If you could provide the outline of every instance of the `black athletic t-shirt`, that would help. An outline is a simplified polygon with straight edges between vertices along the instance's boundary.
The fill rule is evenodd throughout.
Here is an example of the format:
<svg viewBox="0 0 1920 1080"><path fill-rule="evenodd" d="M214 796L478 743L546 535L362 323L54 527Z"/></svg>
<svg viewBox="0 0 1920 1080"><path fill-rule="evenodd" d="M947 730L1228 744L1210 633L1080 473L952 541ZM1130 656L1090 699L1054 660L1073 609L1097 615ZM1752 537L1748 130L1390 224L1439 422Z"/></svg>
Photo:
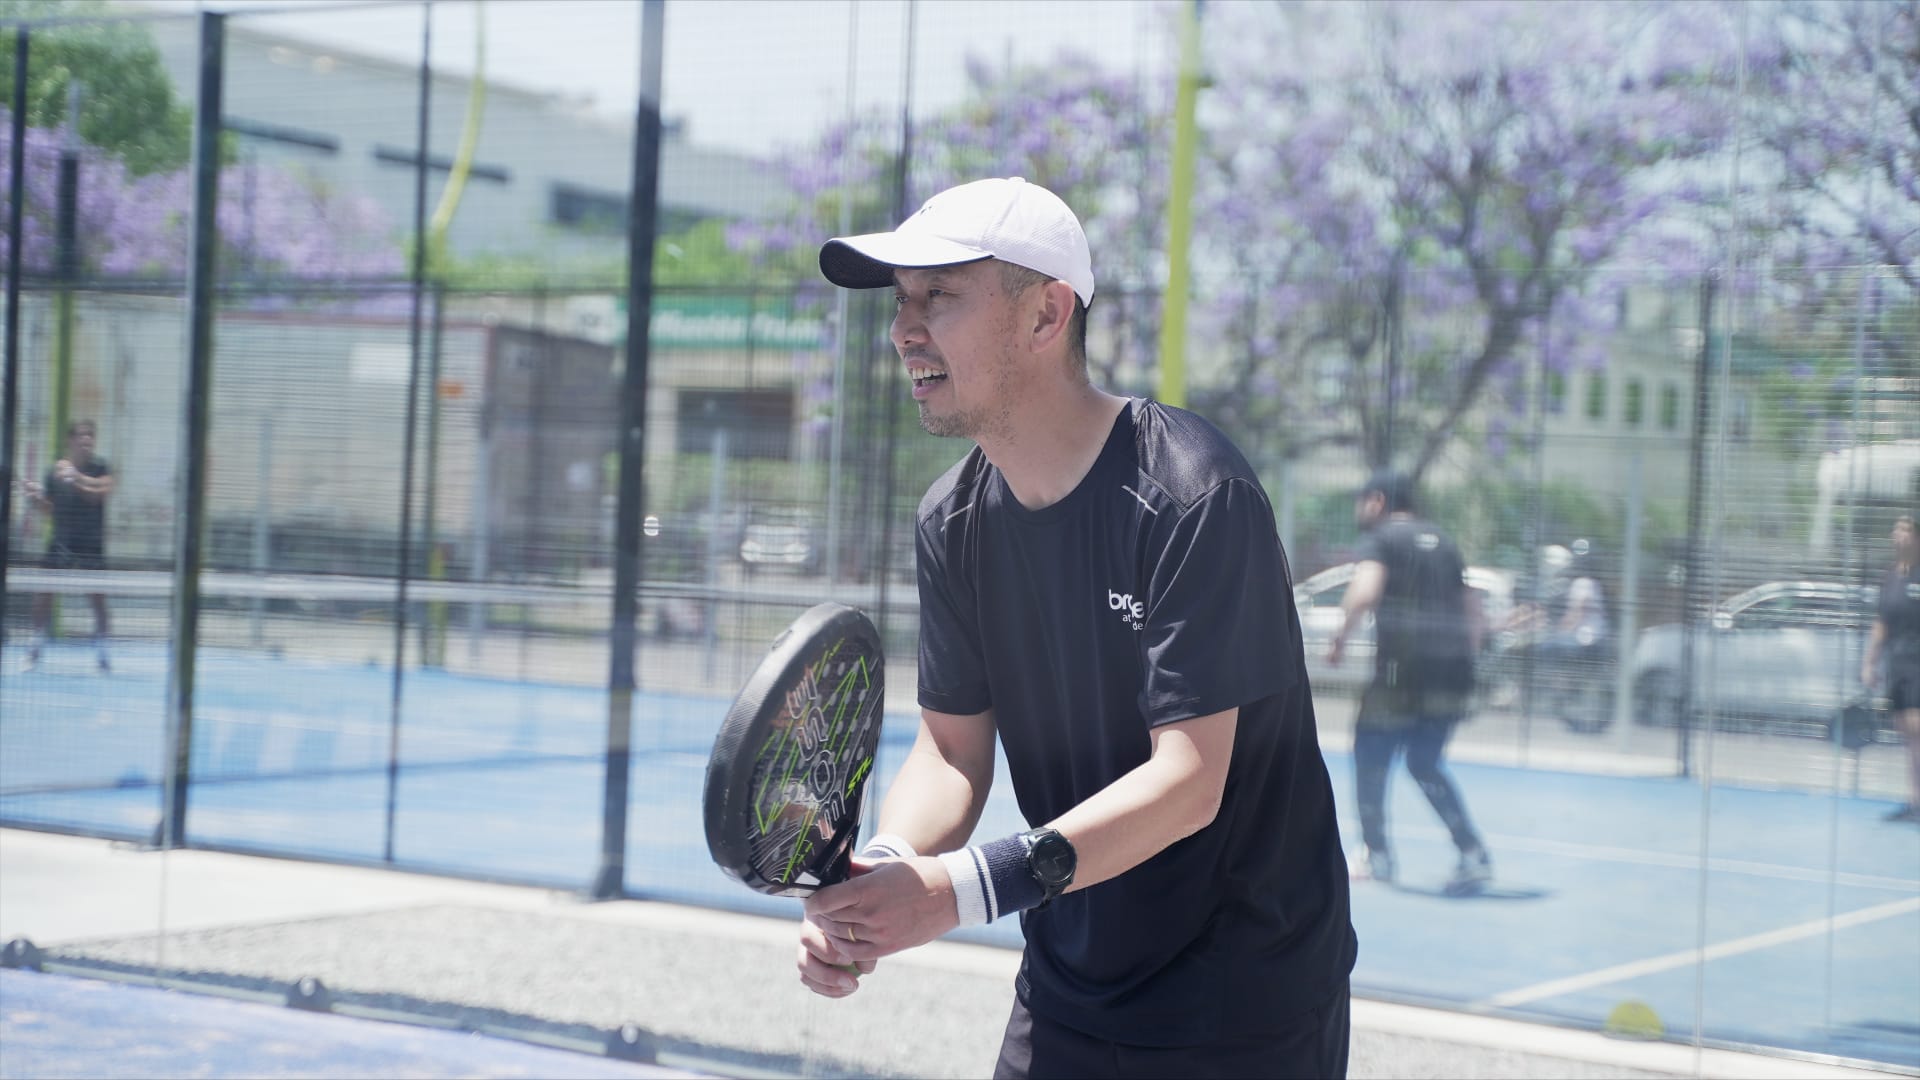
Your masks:
<svg viewBox="0 0 1920 1080"><path fill-rule="evenodd" d="M104 552L105 510L104 501L90 497L71 484L58 481L50 469L43 480L43 493L53 508L52 514L54 523L52 546L71 553L98 555ZM98 478L110 475L111 470L106 460L96 457L77 469L85 477Z"/></svg>
<svg viewBox="0 0 1920 1080"><path fill-rule="evenodd" d="M1148 759L1152 727L1240 708L1222 804L1213 823L1118 877L1022 914L1027 944L1017 991L1032 1012L1099 1038L1131 1045L1190 1046L1277 1029L1339 988L1357 954L1331 788L1319 747L1288 570L1267 499L1241 455L1217 429L1189 412L1137 400L1118 417L1102 453L1074 492L1040 511L1023 509L998 472L977 448L931 487L918 513L921 706L965 716L992 709L1021 811L1032 825L1048 823Z"/></svg>
<svg viewBox="0 0 1920 1080"><path fill-rule="evenodd" d="M1896 664L1920 665L1920 564L1916 564L1903 575L1897 565L1890 567L1880 586L1877 603L1877 617L1885 627L1883 650L1890 677L1904 670Z"/></svg>
<svg viewBox="0 0 1920 1080"><path fill-rule="evenodd" d="M1431 523L1412 516L1392 516L1379 523L1362 537L1357 559L1382 563L1386 569L1385 587L1375 612L1376 650L1375 685L1416 692L1432 691L1462 693L1473 685L1473 655L1465 604L1464 561L1455 543Z"/></svg>

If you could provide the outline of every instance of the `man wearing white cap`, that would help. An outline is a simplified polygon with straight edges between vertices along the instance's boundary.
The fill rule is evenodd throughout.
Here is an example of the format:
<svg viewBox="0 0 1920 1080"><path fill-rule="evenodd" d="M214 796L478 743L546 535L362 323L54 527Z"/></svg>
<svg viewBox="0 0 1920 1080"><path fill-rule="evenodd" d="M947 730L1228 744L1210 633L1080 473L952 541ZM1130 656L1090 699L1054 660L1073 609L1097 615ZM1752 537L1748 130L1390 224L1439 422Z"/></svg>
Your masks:
<svg viewBox="0 0 1920 1080"><path fill-rule="evenodd" d="M829 240L819 256L825 277L846 288L893 288L898 310L890 330L927 430L978 444L926 492L917 516L920 734L883 804L879 833L855 862L855 877L808 898L797 960L803 982L825 996L849 995L880 957L1018 911L1027 943L996 1077L1159 1075L1344 1076L1348 1051L1348 979L1356 949L1330 782L1320 754L1289 575L1268 500L1246 460L1214 426L1183 410L1105 393L1088 381L1084 326L1095 286L1086 237L1072 211L1052 193L1016 178L978 181L937 194L894 232ZM991 786L998 735L1028 831L966 847Z"/></svg>

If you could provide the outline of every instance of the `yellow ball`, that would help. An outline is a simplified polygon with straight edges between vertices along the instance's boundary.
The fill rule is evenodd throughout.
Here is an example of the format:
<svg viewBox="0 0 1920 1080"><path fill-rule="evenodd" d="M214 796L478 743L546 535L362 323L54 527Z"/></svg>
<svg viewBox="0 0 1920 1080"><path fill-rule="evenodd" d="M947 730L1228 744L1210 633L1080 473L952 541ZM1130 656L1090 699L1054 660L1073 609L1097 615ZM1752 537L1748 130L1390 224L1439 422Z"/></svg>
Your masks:
<svg viewBox="0 0 1920 1080"><path fill-rule="evenodd" d="M1640 1040L1660 1040L1664 1035L1664 1026L1655 1011L1644 1002L1630 999L1621 1002L1612 1010L1607 1019L1605 1029L1607 1034L1615 1037Z"/></svg>

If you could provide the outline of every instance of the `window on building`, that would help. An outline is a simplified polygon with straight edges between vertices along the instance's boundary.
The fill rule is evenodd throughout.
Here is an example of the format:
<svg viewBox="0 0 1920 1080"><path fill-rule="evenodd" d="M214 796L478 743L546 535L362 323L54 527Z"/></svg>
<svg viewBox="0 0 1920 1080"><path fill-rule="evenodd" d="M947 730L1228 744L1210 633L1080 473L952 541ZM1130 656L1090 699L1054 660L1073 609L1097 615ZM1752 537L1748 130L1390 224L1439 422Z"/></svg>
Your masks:
<svg viewBox="0 0 1920 1080"><path fill-rule="evenodd" d="M729 389L682 389L677 393L676 424L676 450L683 454L706 454L714 451L717 433L725 433L724 451L729 459L752 458L783 460L792 457L794 395L790 389L733 390Z"/></svg>
<svg viewBox="0 0 1920 1080"><path fill-rule="evenodd" d="M1555 415L1565 415L1568 391L1568 380L1564 373L1551 371L1547 373L1546 392L1546 408L1548 413Z"/></svg>
<svg viewBox="0 0 1920 1080"><path fill-rule="evenodd" d="M422 163L422 156L413 150L378 144L373 151L374 160L387 164L417 167ZM508 183L511 179L510 170L503 166L475 162L468 169L469 180ZM424 162L426 169L437 172L451 172L454 166L454 159L444 155L428 155Z"/></svg>
<svg viewBox="0 0 1920 1080"><path fill-rule="evenodd" d="M1635 378L1627 381L1624 388L1623 413L1623 422L1630 427L1639 427L1643 420L1645 388L1642 380Z"/></svg>
<svg viewBox="0 0 1920 1080"><path fill-rule="evenodd" d="M223 129L243 137L330 155L338 153L341 144L338 138L324 133L283 125L249 120L228 115L222 122Z"/></svg>
<svg viewBox="0 0 1920 1080"><path fill-rule="evenodd" d="M590 232L622 233L627 229L629 201L625 195L595 190L557 182L550 191L550 220L555 224Z"/></svg>
<svg viewBox="0 0 1920 1080"><path fill-rule="evenodd" d="M1674 431L1679 429L1681 405L1679 387L1674 383L1665 383L1661 389L1660 412L1660 426L1665 430Z"/></svg>
<svg viewBox="0 0 1920 1080"><path fill-rule="evenodd" d="M1605 372L1595 372L1588 375L1585 408L1587 419L1594 421L1602 421L1606 419L1608 411L1608 378Z"/></svg>

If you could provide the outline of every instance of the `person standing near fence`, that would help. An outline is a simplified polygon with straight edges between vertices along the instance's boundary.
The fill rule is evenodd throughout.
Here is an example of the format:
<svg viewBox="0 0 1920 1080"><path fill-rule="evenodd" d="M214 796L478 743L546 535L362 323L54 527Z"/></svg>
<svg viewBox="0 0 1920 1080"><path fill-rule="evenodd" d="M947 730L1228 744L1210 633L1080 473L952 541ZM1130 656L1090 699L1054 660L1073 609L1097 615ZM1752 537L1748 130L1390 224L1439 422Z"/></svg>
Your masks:
<svg viewBox="0 0 1920 1080"><path fill-rule="evenodd" d="M831 240L820 253L825 277L844 288L892 288L897 308L891 331L927 431L977 444L925 494L916 522L920 606L918 739L886 794L876 837L848 880L809 897L796 960L804 985L831 998L852 993L877 959L1016 911L1027 941L995 1076L1344 1076L1347 1061L1350 974L1356 951L1330 781L1320 753L1290 579L1270 505L1250 466L1219 430L1188 411L1102 392L1088 378L1084 328L1095 285L1086 237L1076 216L1056 195L1017 178L980 181L938 193L894 232ZM967 847L992 785L998 737L1028 829Z"/></svg>
<svg viewBox="0 0 1920 1080"><path fill-rule="evenodd" d="M29 480L22 485L27 496L52 518L52 534L43 564L51 570L102 570L105 562L105 505L116 484L109 463L94 454L98 430L92 420L77 420L68 425L66 456L56 461L39 484ZM52 628L53 593L44 591L35 596L33 618L36 635L29 646L27 666L36 667ZM94 642L100 671L111 670L107 643L110 627L106 596L97 592L89 594L94 617Z"/></svg>
<svg viewBox="0 0 1920 1080"><path fill-rule="evenodd" d="M1904 740L1910 773L1910 801L1885 815L1888 821L1920 824L1920 540L1913 515L1898 516L1890 533L1895 558L1879 588L1877 610L1861 669L1861 681L1869 687L1883 687Z"/></svg>
<svg viewBox="0 0 1920 1080"><path fill-rule="evenodd" d="M1464 582L1464 560L1454 542L1434 524L1417 516L1413 484L1405 475L1382 470L1371 477L1356 499L1355 516L1364 536L1352 579L1342 601L1344 619L1329 648L1329 665L1339 665L1349 638L1371 611L1375 620L1376 655L1374 677L1364 692L1355 724L1353 756L1364 849L1352 864L1355 878L1393 882L1399 873L1386 831L1386 788L1395 756L1404 751L1407 767L1450 833L1460 857L1445 891L1457 895L1478 891L1492 878L1491 860L1442 761L1447 740L1464 717L1474 686L1474 662L1483 629L1479 594Z"/></svg>

